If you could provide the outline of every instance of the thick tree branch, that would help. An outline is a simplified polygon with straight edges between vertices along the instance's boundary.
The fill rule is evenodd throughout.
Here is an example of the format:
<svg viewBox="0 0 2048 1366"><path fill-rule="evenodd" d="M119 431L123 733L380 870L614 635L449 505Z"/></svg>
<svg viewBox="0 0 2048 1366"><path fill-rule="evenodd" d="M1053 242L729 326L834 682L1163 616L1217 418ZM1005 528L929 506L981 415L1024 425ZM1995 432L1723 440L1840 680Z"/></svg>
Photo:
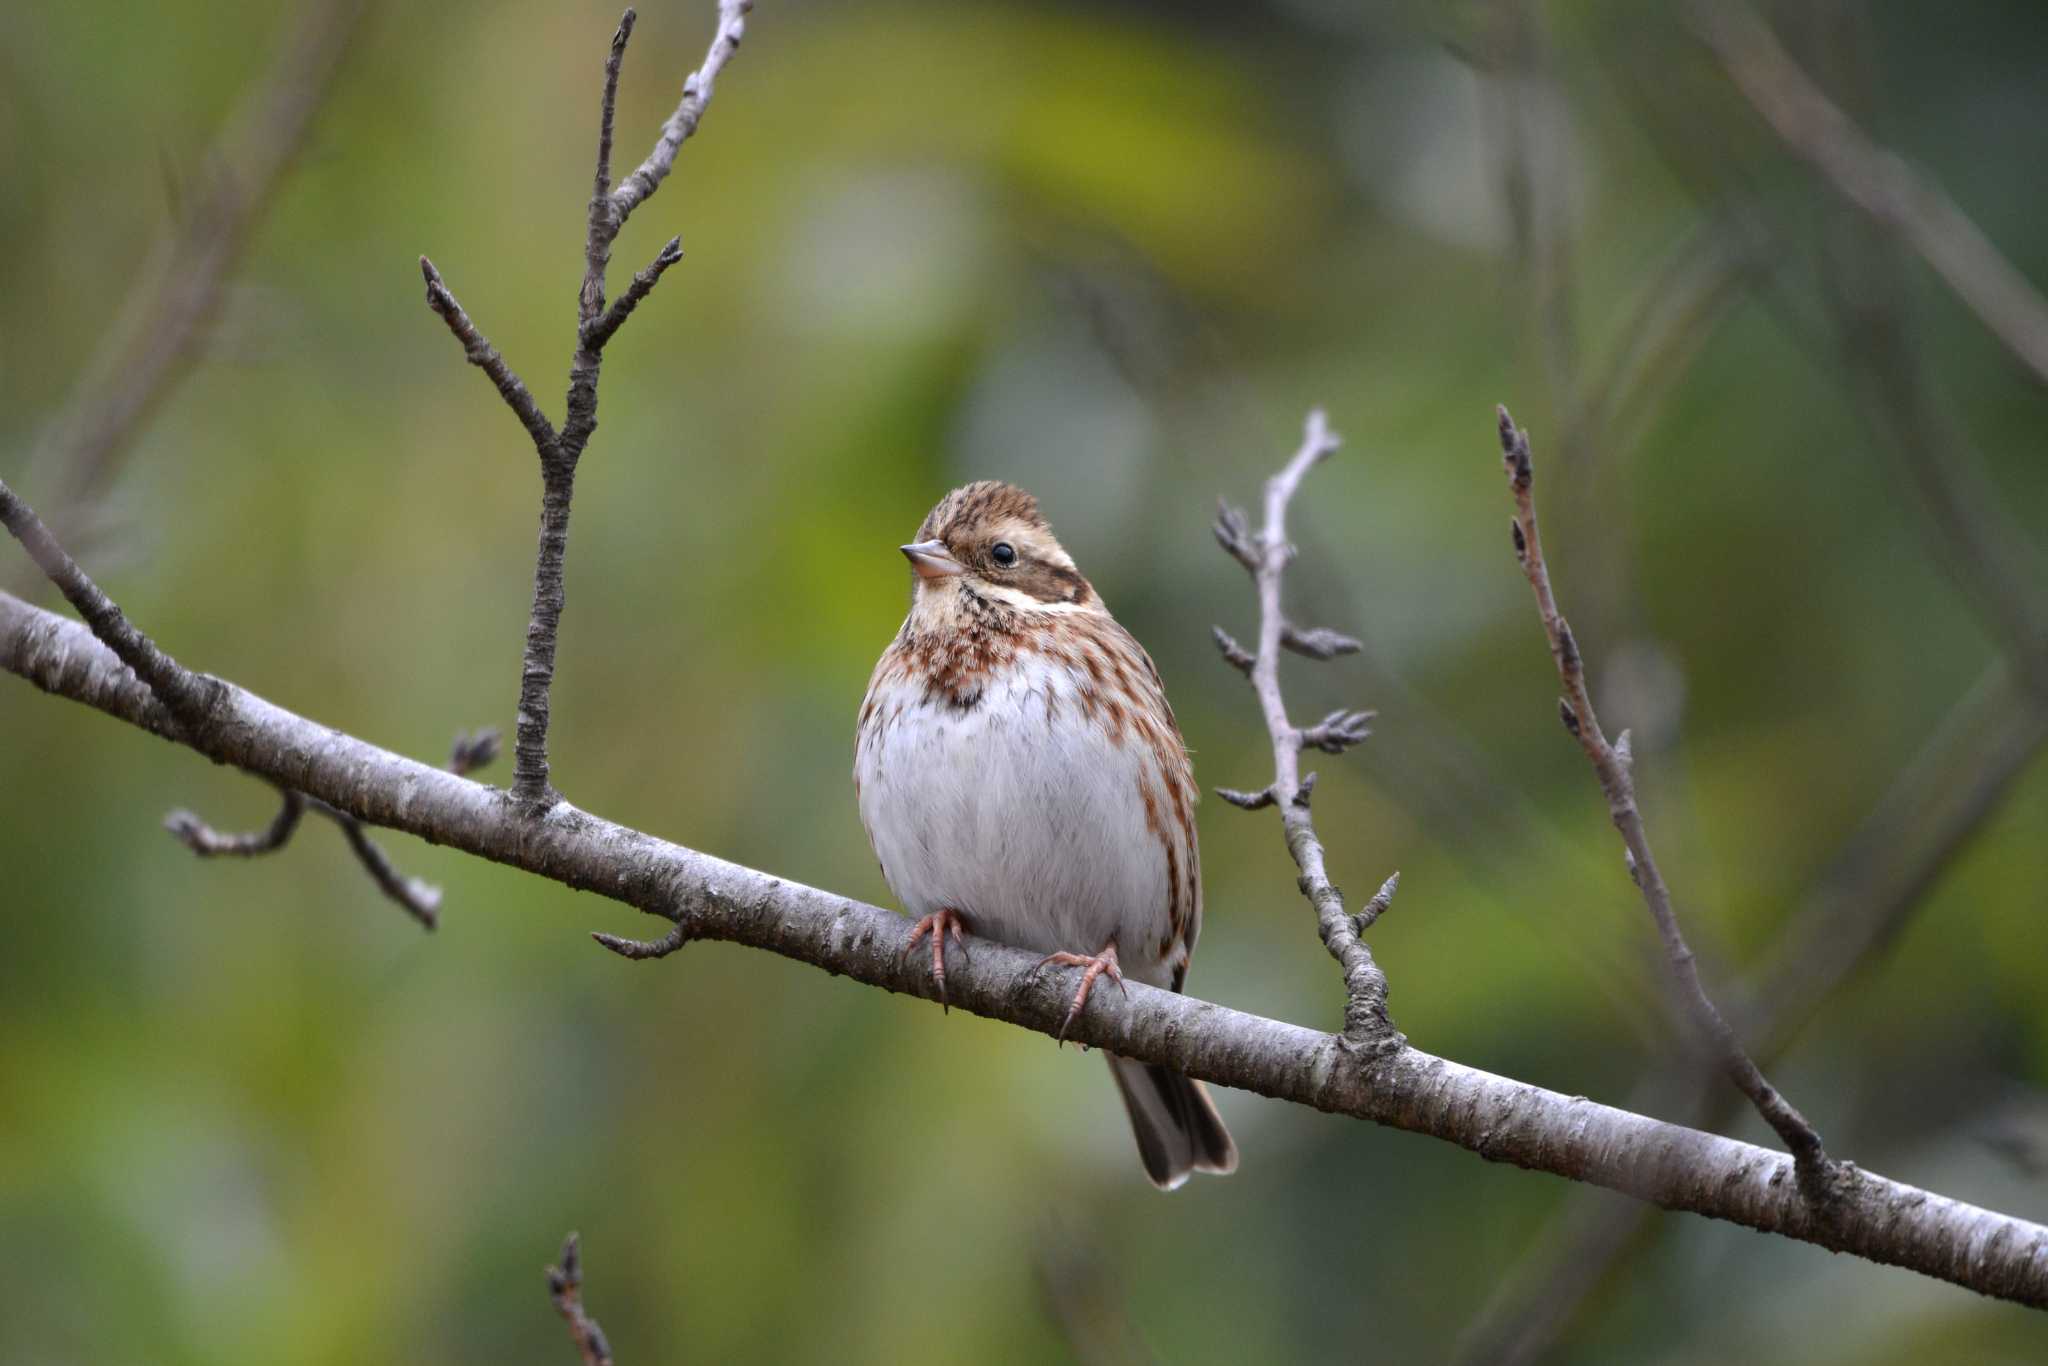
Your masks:
<svg viewBox="0 0 2048 1366"><path fill-rule="evenodd" d="M1793 61L1761 19L1737 4L1716 0L1691 6L1694 29L1720 61L1732 81L1791 150L1814 166L1842 195L1905 239L1978 317L2037 378L2048 383L2048 302L1947 195L1895 154L1870 140Z"/></svg>
<svg viewBox="0 0 2048 1366"><path fill-rule="evenodd" d="M1657 926L1685 1012L1711 1046L1721 1069L1786 1143L1797 1159L1801 1184L1810 1197L1820 1202L1829 1196L1836 1176L1814 1127L1767 1080L1702 985L1695 958L1679 926L1670 893L1655 862L1637 804L1625 749L1608 744L1590 700L1581 652L1556 603L1542 549L1532 498L1533 472L1527 433L1516 428L1506 408L1497 409L1499 439L1516 512L1512 530L1515 554L1531 586L1565 694L1558 703L1565 729L1578 741L1595 772L1625 846L1630 871Z"/></svg>
<svg viewBox="0 0 2048 1366"><path fill-rule="evenodd" d="M1296 729L1288 717L1278 678L1279 654L1284 647L1324 660L1358 644L1334 632L1301 633L1288 623L1281 604L1284 571L1296 553L1286 536L1286 512L1306 473L1336 450L1340 443L1319 408L1307 415L1302 446L1265 488L1263 524L1255 539L1242 513L1222 505L1213 531L1222 548L1252 573L1260 607L1258 646L1246 669L1245 651L1219 627L1214 635L1226 661L1248 673L1271 739L1275 773L1271 786L1256 794L1218 788L1223 799L1248 811L1278 804L1289 851L1300 872L1299 887L1316 911L1320 939L1342 970L1347 990L1344 1039L1349 1047L1368 1052L1396 1051L1405 1044L1387 1012L1387 980L1359 936L1362 926L1345 911L1343 897L1327 875L1324 851L1310 814L1314 775L1301 779L1298 762L1304 746L1336 754L1366 738L1371 712L1339 710L1307 730ZM1390 900L1392 879L1381 891Z"/></svg>
<svg viewBox="0 0 2048 1366"><path fill-rule="evenodd" d="M567 1323L571 1337L578 1350L583 1366L611 1366L613 1360L609 1343L596 1320L588 1315L581 1302L582 1273L579 1236L573 1232L565 1238L559 1264L548 1267L546 1275L551 1303Z"/></svg>
<svg viewBox="0 0 2048 1366"><path fill-rule="evenodd" d="M2048 1229L1844 1166L1834 1202L1817 1206L1797 1193L1793 1163L1786 1155L1494 1076L1389 1040L1381 1050L1359 1050L1342 1038L1132 983L1128 995L1100 995L1069 1032L1072 1039L1209 1081L1441 1138L1485 1157L1614 1189L1666 1208L1694 1211L1937 1277L1999 1297L2048 1308ZM164 706L82 626L0 593L0 668L264 779L306 792L352 815L663 915L690 937L759 947L889 991L936 999L929 972L906 954L911 924L899 915L663 841L559 803L535 821L506 793L378 748L227 685L210 723L181 736ZM947 974L952 1005L1055 1037L1065 1020L1070 994L1024 950L985 942Z"/></svg>

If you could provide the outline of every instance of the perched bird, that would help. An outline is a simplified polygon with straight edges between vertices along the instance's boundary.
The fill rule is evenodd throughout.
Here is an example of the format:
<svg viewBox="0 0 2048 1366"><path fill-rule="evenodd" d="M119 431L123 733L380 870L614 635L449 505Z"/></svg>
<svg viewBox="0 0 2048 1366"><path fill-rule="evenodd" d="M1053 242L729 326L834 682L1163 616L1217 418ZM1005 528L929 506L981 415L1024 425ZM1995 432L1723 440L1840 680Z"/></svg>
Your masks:
<svg viewBox="0 0 2048 1366"><path fill-rule="evenodd" d="M894 894L917 921L910 946L930 939L931 971L944 1000L946 943L967 933L1045 953L1044 964L1082 969L1066 1024L1070 1028L1100 976L1182 990L1200 926L1201 890L1192 767L1153 660L1112 615L1053 535L1030 493L986 480L953 490L932 510L903 552L913 569L911 610L872 675L858 721L854 775L863 825ZM1194 1171L1231 1172L1236 1148L1201 1084L1170 1070L1107 1054L1151 1181L1172 1190Z"/></svg>

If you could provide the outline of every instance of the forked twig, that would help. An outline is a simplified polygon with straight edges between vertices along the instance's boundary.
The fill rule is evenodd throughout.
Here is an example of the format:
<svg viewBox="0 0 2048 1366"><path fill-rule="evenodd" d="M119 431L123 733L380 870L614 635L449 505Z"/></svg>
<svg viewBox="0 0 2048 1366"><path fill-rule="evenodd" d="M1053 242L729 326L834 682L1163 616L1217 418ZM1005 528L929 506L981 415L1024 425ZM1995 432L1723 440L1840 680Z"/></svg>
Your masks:
<svg viewBox="0 0 2048 1366"><path fill-rule="evenodd" d="M1260 620L1257 652L1250 655L1218 626L1213 634L1226 662L1248 675L1259 701L1273 749L1274 780L1257 793L1217 788L1221 798L1248 811L1279 805L1289 851L1300 872L1299 886L1316 910L1321 941L1342 969L1348 993L1344 1039L1353 1048L1393 1050L1405 1043L1388 1015L1386 977L1358 935L1387 908L1398 876L1389 879L1359 921L1346 912L1341 892L1330 881L1310 810L1315 774L1300 776L1299 761L1304 747L1335 754L1367 738L1371 711L1336 711L1308 729L1299 729L1289 720L1278 678L1278 659L1283 648L1322 660L1357 649L1359 642L1328 629L1301 630L1286 620L1281 602L1283 573L1296 552L1286 537L1286 511L1307 472L1337 449L1339 442L1319 408L1307 416L1302 447L1266 485L1263 527L1254 535L1243 512L1222 504L1213 530L1220 546L1252 574L1258 593Z"/></svg>

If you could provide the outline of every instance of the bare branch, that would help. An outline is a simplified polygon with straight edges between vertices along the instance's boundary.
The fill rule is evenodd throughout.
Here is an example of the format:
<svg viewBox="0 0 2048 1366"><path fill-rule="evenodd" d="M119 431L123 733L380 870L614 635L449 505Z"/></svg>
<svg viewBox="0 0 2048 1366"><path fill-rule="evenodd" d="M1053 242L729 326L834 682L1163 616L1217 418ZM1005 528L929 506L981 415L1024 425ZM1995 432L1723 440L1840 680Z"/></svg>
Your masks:
<svg viewBox="0 0 2048 1366"><path fill-rule="evenodd" d="M208 172L203 192L182 206L174 229L156 248L124 294L121 312L102 337L32 459L24 486L35 491L50 524L78 551L85 510L101 495L146 422L205 352L206 333L221 309L227 285L274 201L341 69L367 6L366 0L319 0L302 8L268 67L244 95L234 116L197 160Z"/></svg>
<svg viewBox="0 0 2048 1366"><path fill-rule="evenodd" d="M438 909L441 898L440 888L401 873L377 844L369 836L359 820L322 802L316 802L316 808L339 824L352 851L383 894L403 909L429 931L438 928Z"/></svg>
<svg viewBox="0 0 2048 1366"><path fill-rule="evenodd" d="M702 67L686 81L683 98L647 160L614 190L610 183L617 92L624 54L636 23L635 11L626 9L612 38L604 67L599 132L578 301L578 323L562 426L557 433L525 386L462 310L427 257L420 258L430 304L462 343L469 362L484 369L531 436L541 463L542 494L532 602L522 660L515 733L513 795L533 815L554 804L547 744L559 624L566 603L565 566L569 519L578 464L597 426L599 380L604 346L681 254L680 241L673 238L607 311L606 275L615 238L631 213L669 173L682 142L693 133L710 98L715 78L739 45L751 0L721 0L718 30Z"/></svg>
<svg viewBox="0 0 2048 1366"><path fill-rule="evenodd" d="M447 765L448 771L464 777L493 763L501 752L502 742L501 732L496 727L484 727L472 732L457 735L452 745Z"/></svg>
<svg viewBox="0 0 2048 1366"><path fill-rule="evenodd" d="M686 79L679 105L664 125L660 138L646 160L615 189L611 195L616 223L622 225L633 210L659 187L669 174L681 145L694 133L711 98L716 77L737 50L745 33L745 18L752 8L752 0L720 0L720 20L703 64Z"/></svg>
<svg viewBox="0 0 2048 1366"><path fill-rule="evenodd" d="M116 604L89 578L51 534L32 509L0 481L0 522L25 547L35 562L85 620L95 636L146 684L163 706L182 721L198 721L217 699L219 684L184 668L129 622Z"/></svg>
<svg viewBox="0 0 2048 1366"><path fill-rule="evenodd" d="M1834 1203L1818 1207L1797 1193L1793 1162L1783 1154L1494 1076L1392 1041L1382 1050L1362 1050L1343 1038L1132 982L1128 996L1101 994L1072 1026L1071 1039L1213 1082L1441 1138L1487 1157L1614 1189L1666 1208L1689 1210L1945 1279L1991 1295L2048 1308L2048 1229L1850 1168L1842 1170ZM370 824L386 826L666 916L692 937L752 945L887 990L935 999L928 968L905 957L911 926L902 916L677 846L561 804L536 821L508 794L369 745L227 684L210 723L182 735L167 711L84 627L0 593L0 668L264 779L296 787ZM1038 968L1038 954L990 942L947 972L951 1005L1054 1037L1066 1019L1070 992Z"/></svg>
<svg viewBox="0 0 2048 1366"><path fill-rule="evenodd" d="M1320 661L1326 661L1339 656L1357 653L1363 648L1363 643L1358 639L1327 628L1300 629L1288 622L1283 624L1280 641L1282 647L1297 654Z"/></svg>
<svg viewBox="0 0 2048 1366"><path fill-rule="evenodd" d="M649 960L663 958L680 949L688 942L683 926L679 923L659 940L643 941L601 932L593 932L591 937L602 946L624 958L631 960Z"/></svg>
<svg viewBox="0 0 2048 1366"><path fill-rule="evenodd" d="M1253 542L1246 516L1243 510L1219 500L1218 511L1212 530L1220 546L1249 572L1256 575L1260 569L1261 557Z"/></svg>
<svg viewBox="0 0 2048 1366"><path fill-rule="evenodd" d="M1691 6L1693 29L1718 58L1732 81L1792 151L1812 164L1845 197L1904 238L1977 316L2038 379L2048 383L2048 301L1945 193L1896 154L1870 140L1795 63L1762 20L1731 0Z"/></svg>
<svg viewBox="0 0 2048 1366"><path fill-rule="evenodd" d="M449 290L431 260L424 255L418 258L426 286L427 302L463 346L466 360L483 370L529 434L544 459L557 443L556 433L522 380L476 327Z"/></svg>
<svg viewBox="0 0 2048 1366"><path fill-rule="evenodd" d="M1220 626L1212 626L1212 637L1224 661L1250 678L1255 661L1253 657L1228 633Z"/></svg>
<svg viewBox="0 0 2048 1366"><path fill-rule="evenodd" d="M581 1301L582 1276L579 1236L573 1232L565 1238L559 1264L549 1267L546 1274L550 1300L567 1324L584 1366L610 1366L613 1360L609 1344L599 1324L586 1313ZM630 28L631 11L628 11L628 23L621 28Z"/></svg>
<svg viewBox="0 0 2048 1366"><path fill-rule="evenodd" d="M667 269L682 258L680 239L672 237L646 269L636 273L628 288L602 315L585 326L582 336L584 345L594 351L600 351L618 329L650 292Z"/></svg>
<svg viewBox="0 0 2048 1366"><path fill-rule="evenodd" d="M199 857L231 856L250 857L276 852L288 844L308 807L337 823L355 855L383 894L430 930L438 927L439 888L401 873L355 817L323 801L308 798L296 790L285 789L279 813L264 830L226 835L213 829L192 812L180 809L167 814L164 827ZM456 736L447 770L464 776L491 763L499 751L499 733L493 728Z"/></svg>
<svg viewBox="0 0 2048 1366"><path fill-rule="evenodd" d="M612 246L624 215L616 216L610 195L610 173L613 144L616 98L624 54L636 21L636 12L630 7L623 14L612 40L605 65L600 114L600 133L586 238L586 266L579 298L579 328L586 331L604 309L606 275Z"/></svg>
<svg viewBox="0 0 2048 1366"><path fill-rule="evenodd" d="M1399 884L1400 873L1396 870L1383 883L1378 891L1361 910L1355 919L1355 929L1360 934L1365 933L1390 906Z"/></svg>
<svg viewBox="0 0 2048 1366"><path fill-rule="evenodd" d="M1371 733L1369 724L1376 714L1369 710L1340 710L1329 713L1319 724L1300 731L1299 744L1304 748L1315 749L1334 755L1363 742Z"/></svg>
<svg viewBox="0 0 2048 1366"><path fill-rule="evenodd" d="M1778 937L1766 963L1748 974L1746 1025L1767 1064L1785 1053L1841 985L1890 942L2048 743L2048 722L2032 698L2005 685L1996 665L1938 727L1921 753L1899 773ZM1504 1366L1539 1359L1585 1301L1619 1269L1648 1222L1644 1207L1574 1196L1463 1338L1456 1361ZM1733 1105L1714 1103L1724 1089L1700 1085L1674 1109L1687 1126L1721 1128L1733 1118Z"/></svg>
<svg viewBox="0 0 2048 1366"><path fill-rule="evenodd" d="M1802 1190L1818 1203L1829 1196L1839 1174L1828 1161L1819 1136L1805 1117L1770 1084L1705 991L1694 956L1678 924L1671 897L1652 855L1628 768L1604 736L1590 700L1581 653L1572 632L1557 607L1541 545L1532 498L1533 469L1528 439L1503 406L1497 409L1499 441L1516 510L1516 556L1530 584L1566 696L1560 700L1560 717L1586 754L1606 797L1611 817L1624 842L1632 875L1658 928L1684 1009L1713 1048L1722 1069L1796 1155Z"/></svg>
<svg viewBox="0 0 2048 1366"><path fill-rule="evenodd" d="M172 810L164 819L165 828L196 855L202 857L228 856L252 857L273 852L284 847L297 829L305 810L305 797L288 788L283 792L279 812L268 826L260 830L234 834L217 832L193 812L183 809Z"/></svg>
<svg viewBox="0 0 2048 1366"><path fill-rule="evenodd" d="M1221 547L1252 570L1260 606L1259 645L1249 672L1271 739L1275 770L1274 783L1255 795L1219 788L1223 799L1250 811L1280 804L1287 846L1300 872L1299 885L1317 913L1319 937L1342 970L1347 990L1345 1046L1367 1053L1401 1048L1404 1042L1387 1013L1387 984L1326 872L1323 848L1314 828L1309 802L1314 775L1299 776L1299 757L1304 744L1334 754L1364 739L1370 713L1339 711L1305 731L1295 729L1288 717L1278 678L1278 660L1287 626L1281 603L1282 577L1294 553L1284 530L1287 509L1307 471L1337 449L1339 442L1319 408L1307 416L1302 447L1266 485L1263 525L1254 542L1243 513L1221 503L1214 531ZM1219 645L1230 638L1218 630Z"/></svg>

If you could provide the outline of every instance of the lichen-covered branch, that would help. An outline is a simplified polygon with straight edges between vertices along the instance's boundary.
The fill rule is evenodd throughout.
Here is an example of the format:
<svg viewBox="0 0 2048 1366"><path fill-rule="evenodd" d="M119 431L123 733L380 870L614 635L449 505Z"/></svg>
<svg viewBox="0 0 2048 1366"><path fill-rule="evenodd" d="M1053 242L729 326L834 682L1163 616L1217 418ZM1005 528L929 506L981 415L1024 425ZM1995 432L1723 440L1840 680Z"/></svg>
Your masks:
<svg viewBox="0 0 2048 1366"><path fill-rule="evenodd" d="M1362 925L1346 912L1342 895L1328 876L1324 851L1310 814L1314 775L1300 776L1299 761L1304 747L1335 754L1366 739L1371 712L1338 710L1306 730L1295 727L1288 716L1278 678L1279 656L1283 648L1321 660L1358 649L1358 642L1328 629L1300 630L1286 620L1281 599L1284 574L1296 551L1286 538L1287 510L1306 473L1341 444L1319 408L1307 416L1302 447L1266 485L1263 524L1254 536L1242 512L1224 505L1213 529L1220 546L1252 574L1259 602L1260 622L1257 651L1249 654L1218 626L1213 633L1226 662L1246 673L1257 696L1271 742L1275 770L1272 784L1255 794L1218 788L1221 798L1248 811L1279 805L1288 849L1300 872L1299 886L1316 911L1321 941L1341 967L1347 990L1344 1038L1349 1046L1364 1050L1398 1049L1404 1043L1387 1012L1387 979L1360 938ZM1390 878L1365 924L1384 910L1396 882Z"/></svg>
<svg viewBox="0 0 2048 1366"><path fill-rule="evenodd" d="M1132 982L1128 995L1099 995L1069 1033L1074 1040L1216 1083L1437 1137L1488 1158L1617 1190L1668 1209L1688 1210L1941 1278L2001 1298L2048 1308L2048 1228L1844 1166L1834 1200L1820 1207L1799 1194L1792 1160L1784 1154L1495 1076L1391 1041L1381 1050L1359 1050L1342 1038ZM535 821L506 793L367 744L227 684L208 725L182 731L161 702L80 624L0 593L0 668L275 784L301 790L354 816L660 914L690 939L726 941L768 950L883 989L935 1000L929 972L906 954L911 923L897 914L660 840L559 803ZM1065 1022L1070 995L1024 950L986 942L947 973L951 1005L1054 1037Z"/></svg>
<svg viewBox="0 0 2048 1366"><path fill-rule="evenodd" d="M1564 692L1558 711L1565 729L1580 745L1599 780L1612 820L1624 842L1628 869L1655 921L1684 1011L1711 1047L1719 1066L1796 1156L1802 1187L1816 1202L1827 1199L1835 1175L1817 1132L1804 1116L1770 1084L1702 985L1695 958L1679 925L1670 892L1653 857L1635 797L1624 732L1618 745L1608 743L1593 709L1580 648L1557 605L1541 543L1533 501L1533 465L1527 433L1517 428L1505 407L1497 408L1499 442L1516 511L1511 528L1516 557L1530 584Z"/></svg>

